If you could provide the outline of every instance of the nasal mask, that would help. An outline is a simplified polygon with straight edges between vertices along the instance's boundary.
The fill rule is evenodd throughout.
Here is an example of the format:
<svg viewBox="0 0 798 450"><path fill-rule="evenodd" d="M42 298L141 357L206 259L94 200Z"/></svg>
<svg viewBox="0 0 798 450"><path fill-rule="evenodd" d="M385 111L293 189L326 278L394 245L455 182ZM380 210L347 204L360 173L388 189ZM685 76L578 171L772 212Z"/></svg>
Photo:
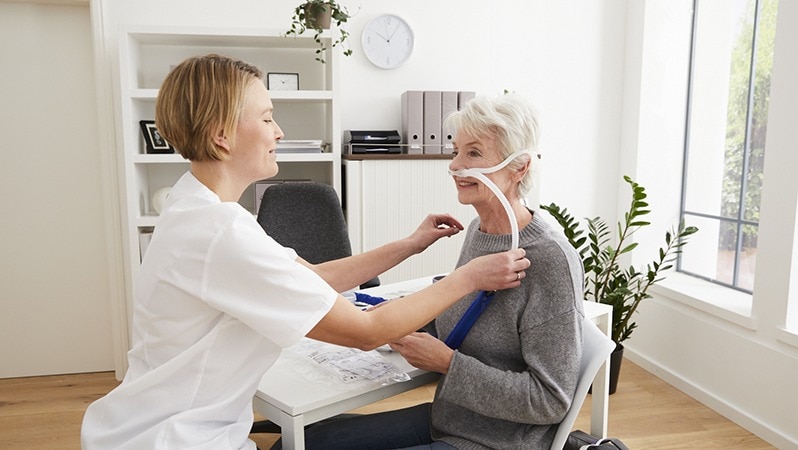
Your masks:
<svg viewBox="0 0 798 450"><path fill-rule="evenodd" d="M519 150L510 155L502 162L494 166L486 168L468 168L455 171L449 170L449 174L453 176L464 177L472 177L478 179L489 188L498 199L506 211L511 227L511 250L519 247L519 233L517 221L515 214L508 200L502 191L487 177L484 174L496 172L502 169L519 156L530 153L526 150Z"/></svg>

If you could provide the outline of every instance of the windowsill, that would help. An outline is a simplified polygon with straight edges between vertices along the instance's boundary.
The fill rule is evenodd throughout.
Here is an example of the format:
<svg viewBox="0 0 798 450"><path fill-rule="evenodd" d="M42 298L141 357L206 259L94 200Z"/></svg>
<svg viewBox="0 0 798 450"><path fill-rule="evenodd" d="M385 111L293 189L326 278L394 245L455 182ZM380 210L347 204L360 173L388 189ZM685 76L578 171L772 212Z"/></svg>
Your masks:
<svg viewBox="0 0 798 450"><path fill-rule="evenodd" d="M658 295L693 308L748 329L756 330L756 320L752 316L752 295L732 289L690 276L675 272L669 272L665 279L650 288L651 292Z"/></svg>
<svg viewBox="0 0 798 450"><path fill-rule="evenodd" d="M776 328L776 338L780 341L786 344L790 345L794 347L798 347L798 331L792 329L780 328Z"/></svg>

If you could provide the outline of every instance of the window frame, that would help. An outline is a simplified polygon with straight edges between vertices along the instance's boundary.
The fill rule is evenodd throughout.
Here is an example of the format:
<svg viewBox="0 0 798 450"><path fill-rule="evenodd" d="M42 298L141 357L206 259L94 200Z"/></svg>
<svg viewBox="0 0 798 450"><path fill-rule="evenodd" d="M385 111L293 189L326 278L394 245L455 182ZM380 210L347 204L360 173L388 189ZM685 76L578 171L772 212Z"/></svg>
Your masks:
<svg viewBox="0 0 798 450"><path fill-rule="evenodd" d="M690 150L694 79L694 71L696 60L696 33L698 25L698 7L701 0L693 0L693 13L691 29L685 123L684 146L680 203L680 220L685 221L688 216L716 220L720 223L732 223L736 231L736 239L734 253L734 262L732 272L732 284L727 282L692 272L683 268L681 253L677 259L675 271L748 294L753 294L753 289L747 289L739 286L741 256L743 247L743 227L747 225L756 227L758 234L759 226L759 221L745 219L745 200L748 189L747 175L750 166L751 144L751 131L753 123L757 61L757 46L759 37L760 17L762 0L751 0L755 2L751 44L751 52L748 77L748 86L744 137L743 144L742 167L740 173L740 188L738 200L736 217L728 217L687 210L688 167Z"/></svg>

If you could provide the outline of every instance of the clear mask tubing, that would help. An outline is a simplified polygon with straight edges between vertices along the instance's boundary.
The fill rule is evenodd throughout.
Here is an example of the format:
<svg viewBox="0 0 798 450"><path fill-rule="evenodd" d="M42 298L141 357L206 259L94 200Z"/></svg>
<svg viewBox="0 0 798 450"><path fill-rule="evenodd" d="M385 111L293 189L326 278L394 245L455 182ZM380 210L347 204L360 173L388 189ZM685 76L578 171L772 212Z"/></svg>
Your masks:
<svg viewBox="0 0 798 450"><path fill-rule="evenodd" d="M495 172L502 169L519 156L530 153L526 150L519 150L510 155L502 162L494 166L486 168L471 168L455 171L449 170L449 175L460 177L470 177L478 179L490 189L500 202L505 210L511 225L511 250L518 248L519 244L519 231L516 216L508 200L501 190L487 177L484 174Z"/></svg>

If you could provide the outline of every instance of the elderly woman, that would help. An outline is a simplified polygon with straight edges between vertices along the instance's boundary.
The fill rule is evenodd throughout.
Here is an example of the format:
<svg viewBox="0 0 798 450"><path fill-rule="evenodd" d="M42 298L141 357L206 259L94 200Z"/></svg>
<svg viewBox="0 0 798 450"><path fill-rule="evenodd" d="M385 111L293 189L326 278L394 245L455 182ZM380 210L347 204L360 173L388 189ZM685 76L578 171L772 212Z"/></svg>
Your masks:
<svg viewBox="0 0 798 450"><path fill-rule="evenodd" d="M274 119L274 108L258 68L217 54L188 59L172 70L163 82L155 107L159 132L192 164L171 191L138 274L133 307L132 347L128 355L129 368L121 385L88 407L82 424L83 449L256 449L248 437L253 418L252 399L262 377L282 352L304 336L336 344L371 349L401 337L421 327L467 293L477 289L503 289L516 287L529 262L521 252L508 252L474 260L449 276L453 279L393 302L372 312L363 312L338 293L368 280L433 243L438 238L458 232L458 222L447 215L430 216L410 237L359 255L313 266L266 235L250 213L237 203L244 190L255 181L274 176L278 171L275 147L284 134Z"/></svg>
<svg viewBox="0 0 798 450"><path fill-rule="evenodd" d="M532 107L518 95L510 94L495 98L477 97L446 120L457 131L454 142L455 156L450 166L460 203L472 205L479 215L469 227L457 266L461 267L478 257L510 249L515 239L533 263L519 287L495 293L471 328L459 329L461 344L453 346L451 336L478 293L468 294L436 319L431 333L414 333L392 343L391 347L402 354L413 366L442 374L433 402L410 408L327 423L309 429L306 434L307 448L344 449L416 448L451 449L549 449L559 424L570 407L578 377L581 356L583 271L579 257L560 232L556 232L524 204L523 198L532 186L531 166L539 135L538 119Z"/></svg>

